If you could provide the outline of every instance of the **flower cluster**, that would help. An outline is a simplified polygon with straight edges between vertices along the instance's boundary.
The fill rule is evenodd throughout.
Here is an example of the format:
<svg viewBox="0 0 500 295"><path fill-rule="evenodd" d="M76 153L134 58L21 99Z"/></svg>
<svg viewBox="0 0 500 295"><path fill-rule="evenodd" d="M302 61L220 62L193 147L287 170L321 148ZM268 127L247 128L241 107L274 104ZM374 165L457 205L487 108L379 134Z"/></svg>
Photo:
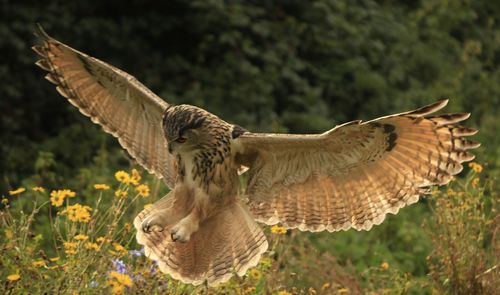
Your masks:
<svg viewBox="0 0 500 295"><path fill-rule="evenodd" d="M127 287L131 287L132 285L132 281L131 277L126 274L122 274L118 272L114 271L113 271L109 273L109 278L107 283L111 288L112 293L115 294L120 294L124 292L126 286Z"/></svg>
<svg viewBox="0 0 500 295"><path fill-rule="evenodd" d="M65 198L68 197L75 197L76 195L76 193L68 189L64 189L62 190L53 190L50 195L51 196L50 199L52 205L56 207L60 207L63 203Z"/></svg>
<svg viewBox="0 0 500 295"><path fill-rule="evenodd" d="M109 186L105 184L94 184L94 188L97 190L106 190L110 189L110 186Z"/></svg>
<svg viewBox="0 0 500 295"><path fill-rule="evenodd" d="M73 221L74 222L80 222L87 223L89 222L91 218L90 212L93 209L88 206L83 206L80 204L74 204L76 205L71 205L67 207L67 209L60 213L63 215L67 215L69 220Z"/></svg>
<svg viewBox="0 0 500 295"><path fill-rule="evenodd" d="M483 169L483 167L479 164L474 162L470 162L472 163L469 163L469 167L474 171L477 173L481 173Z"/></svg>

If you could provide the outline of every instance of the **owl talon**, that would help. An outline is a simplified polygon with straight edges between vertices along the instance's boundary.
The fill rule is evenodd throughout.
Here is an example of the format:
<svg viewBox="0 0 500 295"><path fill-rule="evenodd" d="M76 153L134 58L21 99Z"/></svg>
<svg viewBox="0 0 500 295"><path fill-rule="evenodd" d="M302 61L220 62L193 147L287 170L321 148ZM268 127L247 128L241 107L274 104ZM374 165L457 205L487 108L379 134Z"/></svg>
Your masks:
<svg viewBox="0 0 500 295"><path fill-rule="evenodd" d="M143 221L143 222L141 227L143 232L148 234L154 231L158 232L162 232L163 231L165 226L162 223L160 219L155 216L152 216Z"/></svg>
<svg viewBox="0 0 500 295"><path fill-rule="evenodd" d="M177 225L171 229L171 235L172 241L176 242L178 241L183 243L188 242L190 238L190 233L189 235L186 231L186 229L179 225Z"/></svg>

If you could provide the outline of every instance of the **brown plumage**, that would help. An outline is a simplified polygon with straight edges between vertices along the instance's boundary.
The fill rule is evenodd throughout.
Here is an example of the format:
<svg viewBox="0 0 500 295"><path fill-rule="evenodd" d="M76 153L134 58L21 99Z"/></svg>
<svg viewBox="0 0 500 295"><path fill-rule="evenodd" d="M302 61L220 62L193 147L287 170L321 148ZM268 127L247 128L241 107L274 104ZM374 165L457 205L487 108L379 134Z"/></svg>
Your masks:
<svg viewBox="0 0 500 295"><path fill-rule="evenodd" d="M161 270L184 282L195 284L216 284L227 280L235 273L241 276L258 261L268 246L265 236L255 220L268 224L282 223L285 227L311 231L334 231L350 229L367 230L383 221L387 213L396 214L400 208L418 201L419 196L428 192L429 186L447 184L462 168L462 163L475 157L467 151L480 145L464 138L476 134L476 130L455 124L468 118L469 114L430 115L447 105L447 99L413 111L379 118L365 123L358 121L338 126L322 134L312 135L268 134L251 133L238 126L227 123L211 113L191 105L169 105L128 74L101 61L80 52L50 37L40 28L37 33L43 44L32 48L43 58L36 64L48 72L46 78L57 86L57 90L91 120L116 137L122 146L147 170L162 178L171 189L169 194L138 215L134 221L138 242L144 246L148 256L159 261ZM240 193L238 173L247 167L249 175L245 193Z"/></svg>

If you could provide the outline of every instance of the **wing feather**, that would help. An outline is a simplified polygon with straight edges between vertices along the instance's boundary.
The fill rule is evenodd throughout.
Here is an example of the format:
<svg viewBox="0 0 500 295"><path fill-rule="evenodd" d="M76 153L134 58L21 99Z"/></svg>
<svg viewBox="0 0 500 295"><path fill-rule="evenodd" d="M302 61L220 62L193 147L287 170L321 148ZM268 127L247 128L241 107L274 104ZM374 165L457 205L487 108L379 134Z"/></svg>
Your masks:
<svg viewBox="0 0 500 295"><path fill-rule="evenodd" d="M380 224L388 213L397 213L400 208L418 201L419 195L428 193L428 186L446 184L463 169L462 163L475 158L467 150L477 148L479 143L463 138L477 133L476 129L454 125L470 117L469 113L428 116L446 106L447 99L416 110L383 117L363 123L355 121L340 125L325 133L316 135L265 134L245 133L235 140L238 151L236 158L239 164L250 168L247 192L250 208L257 220L269 224L281 222L287 227L313 231L327 230L331 231L346 230L350 228L369 230L374 224Z"/></svg>
<svg viewBox="0 0 500 295"><path fill-rule="evenodd" d="M165 110L169 105L130 75L108 64L74 49L50 37L39 27L36 34L41 40L41 45L34 46L33 50L43 58L35 64L49 72L44 78L56 85L56 90L83 114L90 117L91 121L102 126L103 130L117 138L121 146L148 171L163 179L170 188L174 186L176 177L175 160L167 151L166 147L167 143L162 130L162 117Z"/></svg>

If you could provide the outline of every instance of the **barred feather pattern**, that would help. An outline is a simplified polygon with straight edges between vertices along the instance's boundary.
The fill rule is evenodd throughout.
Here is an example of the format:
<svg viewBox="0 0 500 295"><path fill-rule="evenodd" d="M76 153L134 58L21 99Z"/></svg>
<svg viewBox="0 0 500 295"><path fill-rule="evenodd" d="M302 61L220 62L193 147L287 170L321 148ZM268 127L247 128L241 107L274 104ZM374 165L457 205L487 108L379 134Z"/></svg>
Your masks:
<svg viewBox="0 0 500 295"><path fill-rule="evenodd" d="M268 247L266 238L262 231L244 205L236 201L202 223L199 230L195 233L187 243L173 242L170 235L170 225L160 231L153 231L147 234L142 231L142 223L150 215L160 211L167 215L172 214L178 214L172 221L172 225L182 217L174 196L167 196L153 205L153 207L145 209L136 217L134 224L138 231L137 238L138 243L144 245L146 256L157 261L160 268L164 272L169 274L175 279L195 285L206 283L212 286L226 281L236 274L242 277L249 268L256 265Z"/></svg>
<svg viewBox="0 0 500 295"><path fill-rule="evenodd" d="M357 230L369 230L384 220L387 213L396 214L400 208L418 201L420 195L428 193L430 185L445 185L462 170L462 163L475 158L469 151L481 144L464 138L475 134L478 130L455 125L468 118L470 114L452 114L428 116L446 105L448 101L444 100L417 110L381 118L364 123L357 121L339 126L321 135L244 134L238 140L241 147L240 164L250 167L247 192L250 209L257 220L269 225L281 222L284 226L312 232L327 230L331 232L353 228Z"/></svg>
<svg viewBox="0 0 500 295"><path fill-rule="evenodd" d="M174 188L176 176L175 160L168 152L166 147L167 143L164 137L161 123L164 111L169 105L130 75L106 63L78 51L50 37L39 27L36 34L41 40L41 44L31 48L43 58L35 64L49 72L46 76L47 80L56 85L57 91L95 123L101 125L104 130L117 138L119 142L137 162L150 172L163 179L169 187Z"/></svg>

